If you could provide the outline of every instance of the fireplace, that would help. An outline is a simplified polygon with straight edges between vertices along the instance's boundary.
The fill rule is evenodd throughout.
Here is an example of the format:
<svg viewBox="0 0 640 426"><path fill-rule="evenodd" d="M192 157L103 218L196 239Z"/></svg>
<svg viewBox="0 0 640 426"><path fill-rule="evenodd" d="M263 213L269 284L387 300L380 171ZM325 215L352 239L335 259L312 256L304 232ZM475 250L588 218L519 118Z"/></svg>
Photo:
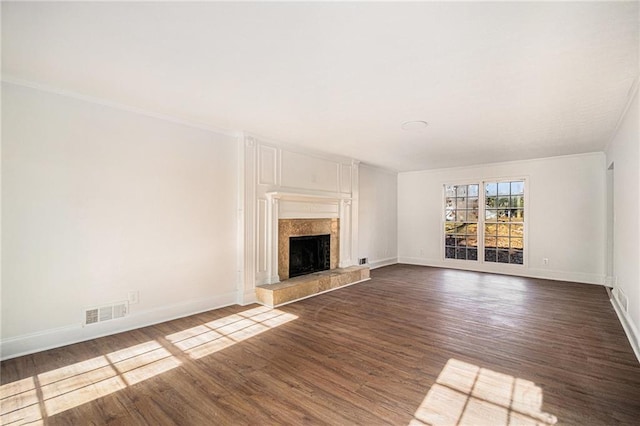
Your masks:
<svg viewBox="0 0 640 426"><path fill-rule="evenodd" d="M330 269L330 234L324 235L315 235L290 237L289 246L289 276L290 278Z"/></svg>
<svg viewBox="0 0 640 426"><path fill-rule="evenodd" d="M289 278L322 270L328 270L337 268L339 264L340 252L340 241L339 236L340 228L338 218L329 218L323 219L315 218L313 219L279 219L278 254L278 270L279 280L283 281ZM297 264L307 260L310 256L317 258L312 262L321 264L321 268L311 268L307 266L301 267ZM292 255L296 249L291 249L291 245L302 245L304 254L298 254L299 259L294 259ZM327 242L313 242L318 237ZM300 273L294 271L299 268L303 268Z"/></svg>

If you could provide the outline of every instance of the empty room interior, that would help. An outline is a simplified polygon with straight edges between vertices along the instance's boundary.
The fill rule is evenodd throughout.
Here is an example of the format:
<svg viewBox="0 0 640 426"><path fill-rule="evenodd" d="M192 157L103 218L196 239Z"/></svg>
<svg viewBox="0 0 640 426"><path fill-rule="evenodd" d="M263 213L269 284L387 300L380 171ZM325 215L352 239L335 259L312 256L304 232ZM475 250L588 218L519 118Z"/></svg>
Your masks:
<svg viewBox="0 0 640 426"><path fill-rule="evenodd" d="M0 424L360 425L631 425L640 419L640 167L640 2L18 2L2 1Z"/></svg>

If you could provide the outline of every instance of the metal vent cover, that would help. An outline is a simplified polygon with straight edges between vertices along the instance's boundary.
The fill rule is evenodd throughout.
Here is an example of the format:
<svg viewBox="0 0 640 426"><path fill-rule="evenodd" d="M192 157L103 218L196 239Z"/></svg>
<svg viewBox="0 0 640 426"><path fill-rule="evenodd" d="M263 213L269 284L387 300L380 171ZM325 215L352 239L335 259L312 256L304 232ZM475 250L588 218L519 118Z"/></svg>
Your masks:
<svg viewBox="0 0 640 426"><path fill-rule="evenodd" d="M125 317L128 313L128 301L118 302L113 304L100 306L96 307L86 308L84 312L84 325L89 325L111 320Z"/></svg>
<svg viewBox="0 0 640 426"><path fill-rule="evenodd" d="M98 309L96 308L94 309L89 309L85 310L85 325L93 324L98 322Z"/></svg>

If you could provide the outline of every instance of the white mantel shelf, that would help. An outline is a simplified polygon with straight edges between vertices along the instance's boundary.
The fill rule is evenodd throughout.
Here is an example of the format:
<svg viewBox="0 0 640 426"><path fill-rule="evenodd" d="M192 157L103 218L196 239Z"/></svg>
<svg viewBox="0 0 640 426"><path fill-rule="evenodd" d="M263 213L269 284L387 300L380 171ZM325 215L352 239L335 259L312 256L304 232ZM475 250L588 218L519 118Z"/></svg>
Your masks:
<svg viewBox="0 0 640 426"><path fill-rule="evenodd" d="M310 201L310 202L323 200L324 201L345 201L352 200L351 196L347 194L339 194L333 195L321 194L316 194L305 192L288 192L274 191L265 193L266 197L270 199L277 199L297 201Z"/></svg>

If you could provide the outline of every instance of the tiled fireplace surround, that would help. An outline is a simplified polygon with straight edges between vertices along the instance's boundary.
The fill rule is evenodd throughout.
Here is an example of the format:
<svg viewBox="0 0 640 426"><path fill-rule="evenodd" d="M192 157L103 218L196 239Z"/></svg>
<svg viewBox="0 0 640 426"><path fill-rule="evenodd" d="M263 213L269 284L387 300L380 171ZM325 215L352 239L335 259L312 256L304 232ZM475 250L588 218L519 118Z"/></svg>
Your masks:
<svg viewBox="0 0 640 426"><path fill-rule="evenodd" d="M278 222L278 274L281 282L289 278L289 247L290 237L318 235L330 234L330 269L334 269L338 267L340 255L339 250L339 219L335 218L325 218L321 219L280 219Z"/></svg>
<svg viewBox="0 0 640 426"><path fill-rule="evenodd" d="M267 220L266 232L259 249L265 252L264 262L267 270L266 279L256 285L274 284L288 279L289 261L289 237L294 236L317 235L330 234L330 270L346 267L356 264L355 257L356 248L354 243L357 239L357 228L354 223L354 219L357 215L353 201L350 197L344 195L326 196L293 192L274 192L265 193L267 199L265 204Z"/></svg>
<svg viewBox="0 0 640 426"><path fill-rule="evenodd" d="M271 307L278 306L358 282L369 280L369 268L365 266L354 266L356 249L354 243L357 239L357 227L353 220L357 213L350 198L341 196L333 197L294 193L267 192L269 225L268 229L267 258L270 280L266 283L256 286L256 298L258 302ZM291 236L325 235L330 234L330 270L318 272L289 279L289 242Z"/></svg>

